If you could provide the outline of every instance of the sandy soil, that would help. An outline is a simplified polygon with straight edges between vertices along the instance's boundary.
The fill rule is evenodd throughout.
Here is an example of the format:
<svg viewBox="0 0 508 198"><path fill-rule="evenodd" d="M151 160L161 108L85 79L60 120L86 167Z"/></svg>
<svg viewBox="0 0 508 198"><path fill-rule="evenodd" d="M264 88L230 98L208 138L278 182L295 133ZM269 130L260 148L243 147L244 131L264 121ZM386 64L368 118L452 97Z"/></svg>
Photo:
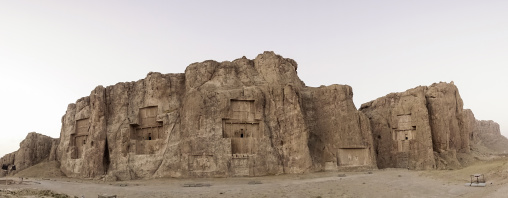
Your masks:
<svg viewBox="0 0 508 198"><path fill-rule="evenodd" d="M299 175L290 175L238 178L211 178L189 179L165 179L107 182L66 178L61 177L48 179L38 178L29 178L22 181L18 178L0 178L0 180L11 180L17 184L4 185L0 182L0 197L56 197L61 195L41 195L42 190L50 190L55 193L67 194L71 197L96 197L100 195L116 195L120 197L215 197L219 198L234 197L366 197L399 197L403 198L422 197L508 197L508 158L504 158L485 162L478 162L466 168L455 170L435 171L410 171L403 169L396 169L376 170L369 172L324 172ZM484 173L487 180L487 187L470 187L463 185L469 181L469 174ZM9 195L8 191L16 191L20 189L33 192L33 195Z"/></svg>

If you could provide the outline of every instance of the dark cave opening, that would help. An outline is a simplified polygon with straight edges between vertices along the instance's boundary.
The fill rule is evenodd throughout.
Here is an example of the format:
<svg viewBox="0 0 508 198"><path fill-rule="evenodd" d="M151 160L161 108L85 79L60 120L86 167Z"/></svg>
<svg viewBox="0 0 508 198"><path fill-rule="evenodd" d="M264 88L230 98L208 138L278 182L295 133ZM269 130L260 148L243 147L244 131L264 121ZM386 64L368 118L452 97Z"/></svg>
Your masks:
<svg viewBox="0 0 508 198"><path fill-rule="evenodd" d="M109 147L108 142L106 137L106 140L104 148L103 161L104 174L107 174L110 164L110 160Z"/></svg>

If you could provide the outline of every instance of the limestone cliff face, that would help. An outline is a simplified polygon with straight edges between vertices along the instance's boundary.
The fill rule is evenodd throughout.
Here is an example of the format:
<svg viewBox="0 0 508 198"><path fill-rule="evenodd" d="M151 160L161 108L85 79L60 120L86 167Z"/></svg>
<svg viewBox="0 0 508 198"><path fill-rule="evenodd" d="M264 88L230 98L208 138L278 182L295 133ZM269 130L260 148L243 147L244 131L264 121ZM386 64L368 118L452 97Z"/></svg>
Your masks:
<svg viewBox="0 0 508 198"><path fill-rule="evenodd" d="M430 119L430 123L432 134L434 150L440 153L450 150L454 150L462 152L469 152L469 134L463 130L464 119L463 112L463 103L458 91L457 87L452 84L442 83L438 83L430 86L426 92L426 96L427 100ZM461 133L462 130L465 133Z"/></svg>
<svg viewBox="0 0 508 198"><path fill-rule="evenodd" d="M4 155L1 159L0 157L0 163L3 165L10 165L14 164L15 158L15 154L16 156L17 151Z"/></svg>
<svg viewBox="0 0 508 198"><path fill-rule="evenodd" d="M171 74L149 73L146 78L135 82L120 83L105 88L99 85L91 94L70 105L62 121L61 137L56 156L61 162L62 172L73 177L94 177L105 175L109 178L124 180L142 178L171 177L209 177L254 176L305 172L325 169L325 164L336 167L375 167L371 135L367 117L356 110L352 101L351 87L334 85L327 88L309 88L297 77L297 62L266 51L252 60L242 58L229 62L206 61L189 65L184 74ZM309 119L316 120L319 124L311 123ZM320 157L310 157L315 154ZM314 100L311 104L304 104Z"/></svg>
<svg viewBox="0 0 508 198"><path fill-rule="evenodd" d="M52 147L55 147L55 143L59 140L44 135L33 132L30 132L26 137L20 144L20 148L16 151L12 153L6 155L0 159L0 165L7 165L10 171L9 173L13 174L29 167L45 160L49 160L50 155ZM16 170L11 170L12 166L16 166Z"/></svg>
<svg viewBox="0 0 508 198"><path fill-rule="evenodd" d="M297 62L266 51L251 61L245 57L229 62L206 61L189 65L184 73L178 74L149 73L146 78L133 82L126 82L106 87L98 86L90 94L69 105L63 118L60 139L55 139L31 132L20 145L20 149L1 158L0 162L11 167L15 165L18 171L47 159L59 161L63 173L70 177L92 178L103 177L114 180L167 177L213 177L256 176L317 171L381 168L442 169L459 167L477 154L505 154L508 150L508 140L500 134L499 125L492 121L478 121L471 110L463 110L463 103L456 86L452 83L436 83L430 86L420 86L401 93L393 93L364 104L358 111L353 103L353 91L349 85L334 85L317 87L308 87L297 77Z"/></svg>
<svg viewBox="0 0 508 198"><path fill-rule="evenodd" d="M308 145L316 170L334 170L346 167L353 167L361 165L363 167L376 167L373 143L371 136L371 130L368 118L361 112L357 110L352 100L353 93L351 87L346 85L332 85L327 87L323 86L318 88L307 88L303 94L303 106L305 110L305 121L310 132L310 137ZM359 157L353 161L347 158L351 156Z"/></svg>
<svg viewBox="0 0 508 198"><path fill-rule="evenodd" d="M476 121L472 110L463 110L463 103L456 86L452 83L436 83L427 87L422 86L399 93L393 93L362 105L361 110L369 117L373 133L378 165L379 168L398 167L407 167L411 169L430 169L435 168L440 169L461 167L457 154L467 154L476 147L483 144L493 145L492 142L475 143L483 140L506 139L500 135L499 130L495 124L485 124L481 121ZM481 132L482 128L489 132ZM492 133L496 138L489 137ZM494 149L499 151L499 146Z"/></svg>
<svg viewBox="0 0 508 198"><path fill-rule="evenodd" d="M418 87L402 93L393 93L370 102L363 104L360 110L365 113L370 120L376 155L378 168L390 168L431 169L436 167L432 146L432 134L426 97L427 87Z"/></svg>
<svg viewBox="0 0 508 198"><path fill-rule="evenodd" d="M49 158L50 153L54 138L33 132L28 134L26 138L20 143L20 147L16 154L15 159L15 164L18 171L22 170L38 163Z"/></svg>
<svg viewBox="0 0 508 198"><path fill-rule="evenodd" d="M462 113L463 118L462 121L463 121L461 125L464 132L461 134L465 134L462 136L460 136L464 139L468 139L466 140L461 140L465 142L469 142L469 150L473 150L475 142L478 140L477 133L475 133L476 125L476 119L471 109L465 109ZM468 154L468 151L464 152Z"/></svg>
<svg viewBox="0 0 508 198"><path fill-rule="evenodd" d="M16 156L17 151L4 155L1 159L0 157L0 165L2 166L2 170L0 170L0 177L6 176L8 172L6 171L11 170L11 169L14 164L15 158L15 154Z"/></svg>
<svg viewBox="0 0 508 198"><path fill-rule="evenodd" d="M486 147L490 153L503 154L508 154L508 139L500 134L500 129L499 124L493 121L489 120L476 120L475 124L474 133L473 131L475 137L474 141L475 145L480 145Z"/></svg>

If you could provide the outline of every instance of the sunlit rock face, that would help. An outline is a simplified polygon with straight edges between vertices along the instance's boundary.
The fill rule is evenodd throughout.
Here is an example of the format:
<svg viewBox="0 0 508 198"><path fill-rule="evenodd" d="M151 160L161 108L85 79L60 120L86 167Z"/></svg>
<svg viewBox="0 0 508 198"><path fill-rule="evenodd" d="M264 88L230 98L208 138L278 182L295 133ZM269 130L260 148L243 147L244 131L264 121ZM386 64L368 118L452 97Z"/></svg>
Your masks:
<svg viewBox="0 0 508 198"><path fill-rule="evenodd" d="M335 85L316 87L308 87L298 78L296 61L265 51L252 60L244 57L233 61L218 62L210 60L189 65L184 73L176 74L149 73L146 78L133 82L126 82L106 87L98 86L90 94L69 105L63 118L60 139L55 139L36 133L29 133L18 151L5 155L0 161L12 174L45 160L59 161L61 171L70 177L89 178L102 178L108 180L123 180L168 177L178 178L256 176L301 173L317 171L358 170L378 168L439 169L457 168L468 164L474 157L508 153L508 140L500 134L499 125L492 121L478 121L471 110L465 109L457 88L453 83L436 83L430 86L421 86L399 93L393 93L364 104L357 110L353 101L353 89L347 85ZM9 172L1 171L2 176Z"/></svg>
<svg viewBox="0 0 508 198"><path fill-rule="evenodd" d="M61 140L55 157L61 160L61 170L67 175L73 177L98 177L104 175L108 178L121 180L164 177L218 177L271 175L348 168L375 168L376 164L372 142L372 136L367 117L356 109L352 101L352 87L343 85L315 88L308 87L297 77L297 62L266 51L252 60L242 58L229 62L206 61L189 65L184 74L171 74L149 73L146 78L135 82L120 83L106 87L99 86L88 96L80 99L74 104L70 104L62 120Z"/></svg>
<svg viewBox="0 0 508 198"><path fill-rule="evenodd" d="M432 132L430 124L430 120L426 97L427 87L418 87L401 93L392 93L365 104L361 106L360 110L366 114L370 121L373 136L375 151L377 158L377 164L379 168L398 168L421 169L430 169L435 168L435 163L432 142Z"/></svg>
<svg viewBox="0 0 508 198"><path fill-rule="evenodd" d="M26 137L20 144L20 149L16 152L15 159L15 164L18 171L22 170L38 163L49 158L51 151L54 146L56 140L48 136L33 132L30 132Z"/></svg>
<svg viewBox="0 0 508 198"><path fill-rule="evenodd" d="M4 176L8 173L12 175L29 167L46 160L50 160L50 155L56 148L58 140L38 133L32 132L27 134L26 138L20 143L20 148L16 151L3 156L0 160L0 164L5 171L1 171L0 175Z"/></svg>
<svg viewBox="0 0 508 198"><path fill-rule="evenodd" d="M415 169L436 169L456 168L461 166L460 160L456 155L468 154L477 147L492 144L484 140L505 139L499 132L499 128L497 124L476 120L471 110L463 108L463 102L456 87L453 83L436 83L430 86L420 86L401 93L392 93L362 105L360 109L369 117L377 156L377 164L379 168L388 168L393 167ZM495 150L500 150L496 146Z"/></svg>

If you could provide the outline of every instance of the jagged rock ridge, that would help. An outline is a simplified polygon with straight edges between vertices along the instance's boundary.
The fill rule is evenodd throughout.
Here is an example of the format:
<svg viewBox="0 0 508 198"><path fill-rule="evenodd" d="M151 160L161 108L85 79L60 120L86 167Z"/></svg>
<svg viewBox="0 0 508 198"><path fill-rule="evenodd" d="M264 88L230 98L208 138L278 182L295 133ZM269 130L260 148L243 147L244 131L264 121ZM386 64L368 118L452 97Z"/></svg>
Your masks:
<svg viewBox="0 0 508 198"><path fill-rule="evenodd" d="M441 83L426 87L418 87L402 93L394 93L362 105L361 112L357 110L352 100L353 94L352 87L345 85L322 86L318 88L308 87L297 77L297 62L266 51L251 61L245 57L229 62L206 61L189 65L184 73L178 74L149 73L146 78L133 82L119 83L109 87L98 86L90 94L69 105L63 118L60 139L35 138L36 142L43 142L40 152L34 152L29 149L35 146L32 140L22 143L20 151L2 157L2 163L32 165L44 159L60 161L62 173L70 177L96 178L101 177L112 180L167 177L212 177L255 176L330 170L400 167L414 169L427 169L460 166L457 155L466 154L487 142L492 143L500 134L495 124L476 121L471 110L462 110L462 101L454 84ZM498 141L491 150L505 149L504 141ZM32 157L16 157L21 150L22 156Z"/></svg>

